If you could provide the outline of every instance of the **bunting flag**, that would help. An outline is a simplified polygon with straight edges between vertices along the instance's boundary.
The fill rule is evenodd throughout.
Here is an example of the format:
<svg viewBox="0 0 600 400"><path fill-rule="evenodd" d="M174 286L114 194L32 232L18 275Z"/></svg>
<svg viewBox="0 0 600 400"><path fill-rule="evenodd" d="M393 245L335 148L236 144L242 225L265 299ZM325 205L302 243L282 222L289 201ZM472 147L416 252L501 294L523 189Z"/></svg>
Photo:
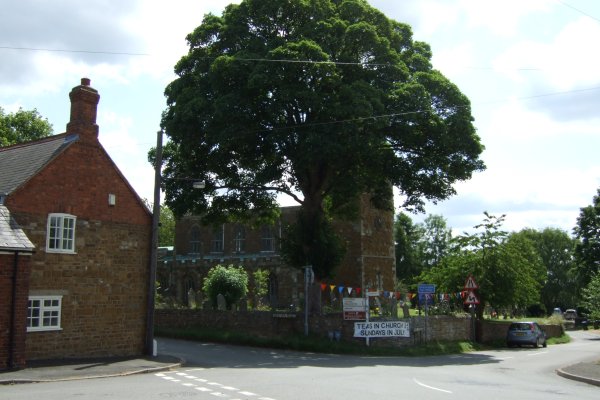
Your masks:
<svg viewBox="0 0 600 400"><path fill-rule="evenodd" d="M386 298L390 297L389 296L389 292L388 291L384 291L383 293L383 297Z"/></svg>
<svg viewBox="0 0 600 400"><path fill-rule="evenodd" d="M334 288L335 290L336 285L332 284L330 284L330 291L333 292Z"/></svg>
<svg viewBox="0 0 600 400"><path fill-rule="evenodd" d="M355 289L358 297L359 295L360 297L361 289L361 288L359 287Z"/></svg>
<svg viewBox="0 0 600 400"><path fill-rule="evenodd" d="M347 287L348 296L349 295L352 293L352 288L351 287Z"/></svg>
<svg viewBox="0 0 600 400"><path fill-rule="evenodd" d="M324 291L326 289L327 285L326 283L321 283L321 290Z"/></svg>
<svg viewBox="0 0 600 400"><path fill-rule="evenodd" d="M401 293L399 292L395 292L396 300L400 300L401 296Z"/></svg>
<svg viewBox="0 0 600 400"><path fill-rule="evenodd" d="M345 286L338 286L338 291L341 295L343 293L344 287Z"/></svg>
<svg viewBox="0 0 600 400"><path fill-rule="evenodd" d="M409 293L409 295L410 299L414 299L416 297L416 293Z"/></svg>

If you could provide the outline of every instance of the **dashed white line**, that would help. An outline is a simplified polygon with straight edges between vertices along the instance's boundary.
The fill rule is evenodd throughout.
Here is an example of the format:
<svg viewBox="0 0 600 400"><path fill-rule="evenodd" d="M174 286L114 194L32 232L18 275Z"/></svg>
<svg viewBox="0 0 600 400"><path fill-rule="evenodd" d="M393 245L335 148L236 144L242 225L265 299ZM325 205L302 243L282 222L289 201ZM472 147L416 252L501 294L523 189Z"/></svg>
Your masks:
<svg viewBox="0 0 600 400"><path fill-rule="evenodd" d="M234 387L224 385L220 383L206 380L183 372L175 372L175 376L170 376L165 373L157 373L154 375L170 382L179 383L183 386L191 388L201 392L208 393L213 396L221 398L229 398L232 400L241 400L238 398L232 398L231 395L214 390L219 389L233 392L238 395L241 395L247 398L251 397L257 400L276 400L268 397L262 397L255 393L247 391L244 391ZM184 382L180 379L175 378L184 378L195 381L195 382L188 381ZM201 386L196 382L200 382L206 386Z"/></svg>
<svg viewBox="0 0 600 400"><path fill-rule="evenodd" d="M544 352L539 352L528 354L526 355L529 356L536 356L545 354L549 353L546 351Z"/></svg>
<svg viewBox="0 0 600 400"><path fill-rule="evenodd" d="M413 381L420 386L433 390L434 390L446 393L452 394L452 391L447 390L427 385L420 382L415 378L413 378Z"/></svg>

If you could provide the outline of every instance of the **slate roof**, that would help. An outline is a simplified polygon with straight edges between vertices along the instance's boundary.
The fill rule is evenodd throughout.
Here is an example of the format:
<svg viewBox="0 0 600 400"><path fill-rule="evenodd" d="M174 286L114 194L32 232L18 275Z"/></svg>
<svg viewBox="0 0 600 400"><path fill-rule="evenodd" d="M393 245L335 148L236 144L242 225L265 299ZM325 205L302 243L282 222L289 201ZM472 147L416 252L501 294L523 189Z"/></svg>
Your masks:
<svg viewBox="0 0 600 400"><path fill-rule="evenodd" d="M4 205L0 205L0 252L5 251L15 251L32 252L35 246L33 244L27 237L23 231L11 216L9 210Z"/></svg>
<svg viewBox="0 0 600 400"><path fill-rule="evenodd" d="M53 159L67 148L71 144L78 139L78 135L72 134L60 134L39 140L6 147L0 147L0 194L5 196L10 194L25 183L49 163Z"/></svg>

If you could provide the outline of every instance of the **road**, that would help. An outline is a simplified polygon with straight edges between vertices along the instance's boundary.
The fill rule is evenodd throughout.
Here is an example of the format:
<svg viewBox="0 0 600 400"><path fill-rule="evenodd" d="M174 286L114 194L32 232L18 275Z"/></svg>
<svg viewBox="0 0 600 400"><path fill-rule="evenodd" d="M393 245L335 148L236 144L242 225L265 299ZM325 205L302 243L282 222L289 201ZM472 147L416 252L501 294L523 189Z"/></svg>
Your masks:
<svg viewBox="0 0 600 400"><path fill-rule="evenodd" d="M42 398L46 400L81 399L218 399L292 400L299 399L384 399L400 398L433 399L582 399L600 399L600 387L592 386L559 377L555 372L557 368L583 361L600 359L600 339L585 332L573 332L574 340L568 344L536 349L529 348L486 351L460 355L416 358L396 357L361 357L317 354L161 339L159 343L159 353L179 356L186 360L186 366L174 371L125 377L63 382L31 384L0 387L0 399L20 400Z"/></svg>

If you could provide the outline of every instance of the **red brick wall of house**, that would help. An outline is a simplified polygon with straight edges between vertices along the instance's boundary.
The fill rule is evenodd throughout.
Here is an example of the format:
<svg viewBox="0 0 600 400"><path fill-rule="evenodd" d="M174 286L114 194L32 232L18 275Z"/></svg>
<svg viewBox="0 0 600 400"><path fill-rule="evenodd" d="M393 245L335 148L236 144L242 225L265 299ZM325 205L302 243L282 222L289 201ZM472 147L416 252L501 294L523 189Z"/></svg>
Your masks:
<svg viewBox="0 0 600 400"><path fill-rule="evenodd" d="M27 356L28 360L69 357L130 355L143 353L147 305L148 272L151 235L151 215L114 167L112 162L98 143L77 142L72 145L45 169L7 199L7 206L37 249L32 258L30 294L62 294L62 331L30 332L27 336ZM75 250L77 254L64 254L46 253L46 234L48 213L69 213L77 217ZM116 205L110 206L108 202L109 193L116 194Z"/></svg>
<svg viewBox="0 0 600 400"><path fill-rule="evenodd" d="M98 93L89 86L89 80L82 79L82 85L73 89L70 95L72 101L71 120L67 126L67 134L76 134L80 137L30 180L8 196L5 203L23 230L36 247L31 263L30 295L62 295L61 331L28 332L26 344L28 360L55 358L135 355L144 352L152 220L151 214L120 173L97 139L98 127L95 123ZM46 253L46 234L48 213L66 213L76 216L75 254ZM117 204L109 205L109 194L115 194Z"/></svg>
<svg viewBox="0 0 600 400"><path fill-rule="evenodd" d="M0 366L0 370L12 368L21 368L25 366L26 359L25 356L27 306L30 270L30 256L19 254L17 258L16 303L14 308L15 312L14 316L12 315L13 305L13 277L15 265L15 254L0 254ZM14 317L15 324L13 327L14 331L14 340L11 345L11 317ZM12 361L10 353L12 350Z"/></svg>

